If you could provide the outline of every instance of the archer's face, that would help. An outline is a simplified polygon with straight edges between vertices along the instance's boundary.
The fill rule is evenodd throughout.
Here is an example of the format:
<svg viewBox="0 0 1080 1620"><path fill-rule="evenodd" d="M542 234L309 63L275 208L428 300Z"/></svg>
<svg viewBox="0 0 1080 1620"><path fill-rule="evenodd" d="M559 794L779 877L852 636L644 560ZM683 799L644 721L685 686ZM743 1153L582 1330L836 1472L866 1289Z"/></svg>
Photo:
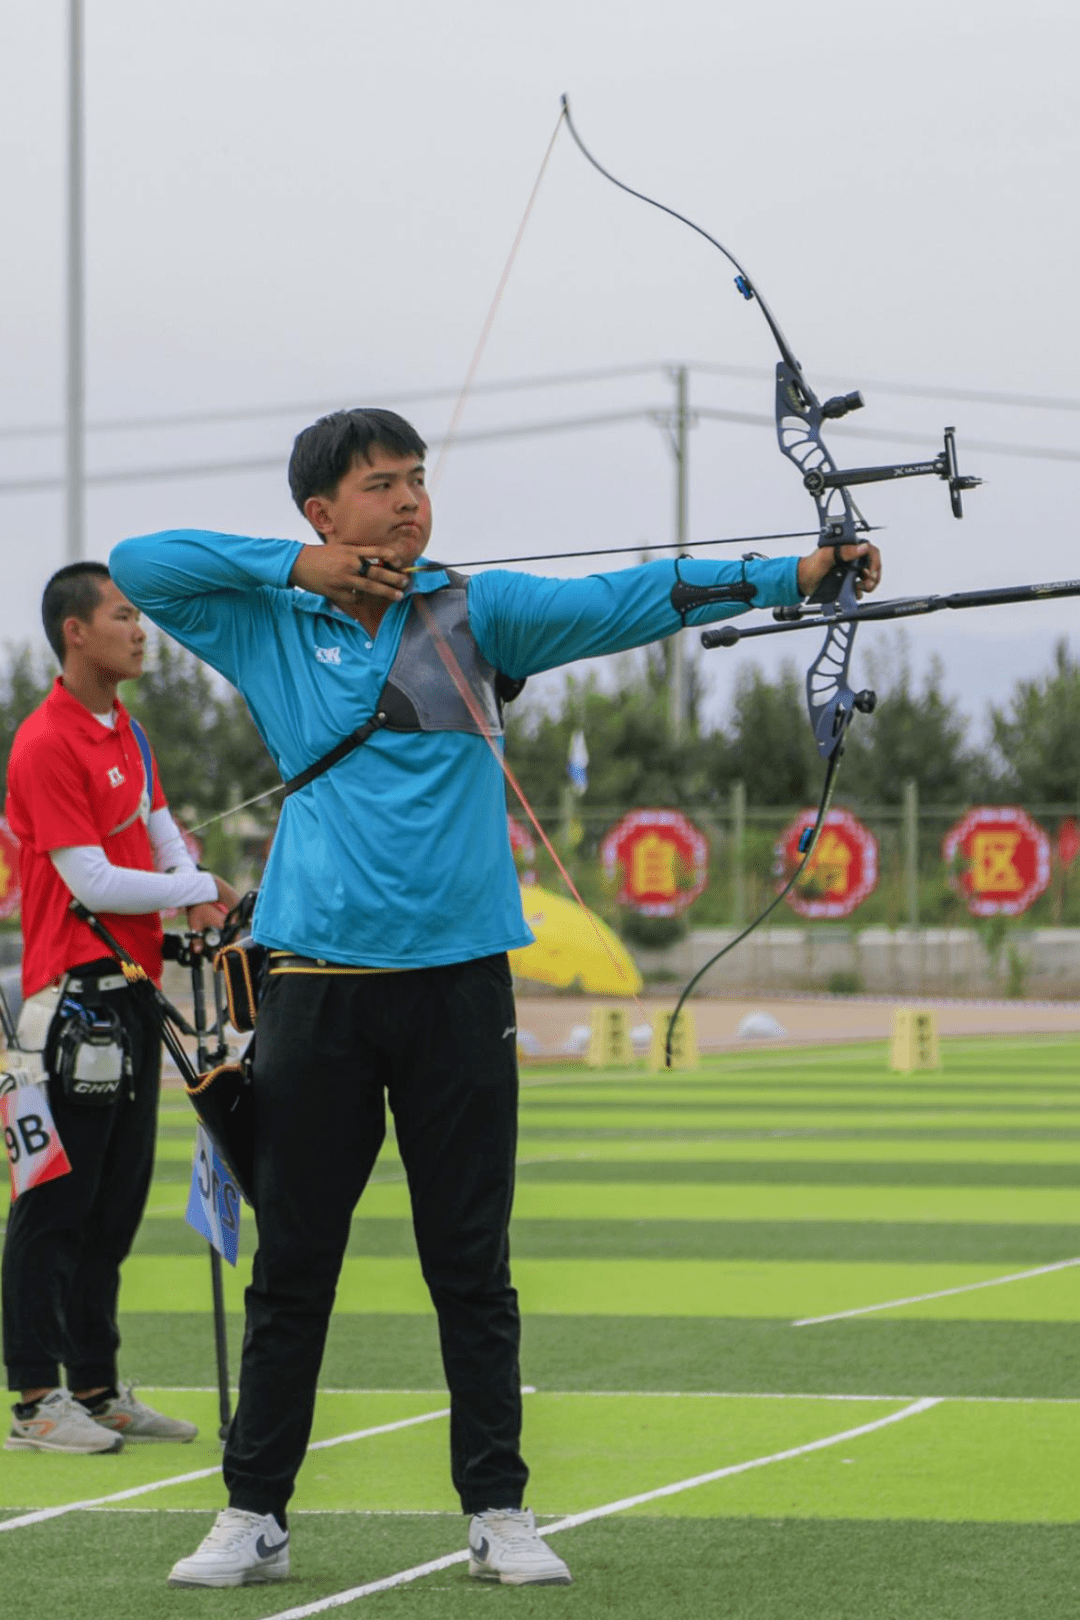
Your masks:
<svg viewBox="0 0 1080 1620"><path fill-rule="evenodd" d="M397 458L374 446L369 461L357 460L341 481L334 495L314 497L305 504L305 514L326 543L378 548L380 559L397 570L412 565L426 548L430 535L432 519L430 498L426 488L424 463L413 456Z"/></svg>
<svg viewBox="0 0 1080 1620"><path fill-rule="evenodd" d="M141 626L139 610L125 597L112 580L102 578L99 583L99 600L88 622L71 616L63 625L68 652L75 651L108 680L125 680L138 677L142 671L147 632Z"/></svg>

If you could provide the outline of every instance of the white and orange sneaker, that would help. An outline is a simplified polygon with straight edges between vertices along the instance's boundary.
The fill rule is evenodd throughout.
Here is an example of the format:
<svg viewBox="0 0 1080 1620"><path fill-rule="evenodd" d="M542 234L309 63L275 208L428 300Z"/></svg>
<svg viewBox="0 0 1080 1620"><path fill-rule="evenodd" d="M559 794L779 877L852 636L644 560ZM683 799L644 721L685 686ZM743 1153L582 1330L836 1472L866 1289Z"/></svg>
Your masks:
<svg viewBox="0 0 1080 1620"><path fill-rule="evenodd" d="M11 1432L3 1444L6 1451L27 1450L81 1454L119 1452L123 1446L123 1436L104 1428L91 1417L84 1406L64 1388L56 1388L35 1402L28 1415L21 1418L13 1407Z"/></svg>
<svg viewBox="0 0 1080 1620"><path fill-rule="evenodd" d="M91 1409L90 1415L94 1424L134 1441L159 1441L187 1443L193 1440L198 1432L196 1425L185 1420L172 1418L158 1412L136 1398L133 1392L133 1385L120 1386L118 1394Z"/></svg>

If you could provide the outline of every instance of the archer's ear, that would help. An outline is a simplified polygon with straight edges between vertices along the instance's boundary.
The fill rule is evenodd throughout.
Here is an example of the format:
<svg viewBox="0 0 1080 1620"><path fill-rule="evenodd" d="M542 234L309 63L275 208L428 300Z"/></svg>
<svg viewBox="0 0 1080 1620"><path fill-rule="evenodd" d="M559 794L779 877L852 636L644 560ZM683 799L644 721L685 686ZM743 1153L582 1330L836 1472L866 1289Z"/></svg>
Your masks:
<svg viewBox="0 0 1080 1620"><path fill-rule="evenodd" d="M85 643L88 626L84 621L73 615L69 615L63 622L62 629L65 650L80 649Z"/></svg>
<svg viewBox="0 0 1080 1620"><path fill-rule="evenodd" d="M312 496L305 501L303 509L304 515L322 540L333 527L333 520L324 497Z"/></svg>

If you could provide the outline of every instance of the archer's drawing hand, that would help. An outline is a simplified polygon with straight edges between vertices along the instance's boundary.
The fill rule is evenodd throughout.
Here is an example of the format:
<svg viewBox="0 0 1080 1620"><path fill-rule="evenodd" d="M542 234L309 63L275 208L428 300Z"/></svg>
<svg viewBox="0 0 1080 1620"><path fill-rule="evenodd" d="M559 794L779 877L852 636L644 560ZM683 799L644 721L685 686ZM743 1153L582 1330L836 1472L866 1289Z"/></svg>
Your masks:
<svg viewBox="0 0 1080 1620"><path fill-rule="evenodd" d="M379 599L385 603L400 601L411 583L410 576L398 571L401 559L391 553L389 548L337 541L330 544L305 545L298 555L289 576L289 582L326 598L344 610L355 609L358 599L365 595Z"/></svg>
<svg viewBox="0 0 1080 1620"><path fill-rule="evenodd" d="M856 592L859 597L876 589L880 582L882 567L880 549L871 542L864 541L838 548L840 557L845 563L860 558L860 570L856 585ZM797 572L798 589L804 597L810 597L825 577L836 564L836 549L831 545L817 547L813 553L800 559Z"/></svg>
<svg viewBox="0 0 1080 1620"><path fill-rule="evenodd" d="M214 879L217 889L217 899L213 902L203 902L187 908L188 931L200 934L209 929L219 929L226 915L238 902L239 898L234 888L224 879L215 875ZM192 948L197 952L201 947L201 942L195 941Z"/></svg>

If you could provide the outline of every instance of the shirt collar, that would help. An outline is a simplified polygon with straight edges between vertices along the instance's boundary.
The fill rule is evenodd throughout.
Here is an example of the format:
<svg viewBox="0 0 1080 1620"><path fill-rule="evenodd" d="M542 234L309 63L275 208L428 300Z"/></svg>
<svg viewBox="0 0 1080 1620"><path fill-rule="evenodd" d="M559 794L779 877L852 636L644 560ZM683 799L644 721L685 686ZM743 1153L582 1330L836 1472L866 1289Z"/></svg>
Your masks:
<svg viewBox="0 0 1080 1620"><path fill-rule="evenodd" d="M129 713L119 699L115 699L113 711L116 718L115 728L103 727L93 713L71 695L63 685L62 676L57 676L46 701L50 709L54 710L63 725L79 730L86 739L93 741L101 741L131 726Z"/></svg>

